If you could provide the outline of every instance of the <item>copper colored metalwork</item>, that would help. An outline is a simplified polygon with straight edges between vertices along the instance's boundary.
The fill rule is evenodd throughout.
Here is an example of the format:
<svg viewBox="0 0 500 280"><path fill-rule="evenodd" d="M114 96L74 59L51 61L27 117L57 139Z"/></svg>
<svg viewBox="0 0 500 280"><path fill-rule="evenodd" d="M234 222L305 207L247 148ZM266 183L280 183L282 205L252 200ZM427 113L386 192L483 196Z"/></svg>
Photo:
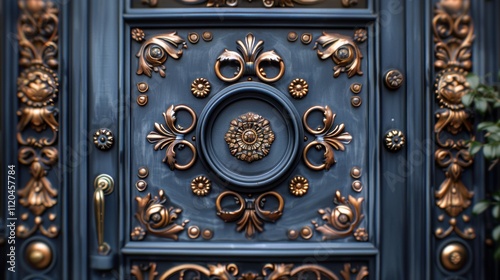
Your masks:
<svg viewBox="0 0 500 280"><path fill-rule="evenodd" d="M303 116L303 124L307 132L308 132L316 136L315 140L306 145L303 152L303 158L306 164L310 169L317 170L321 170L323 169L328 170L336 161L334 157L334 149L342 151L345 150L345 144L349 144L353 138L348 132L344 132L345 125L341 124L334 127L333 126L336 114L334 114L328 106L323 107L321 106L313 106L306 111ZM314 147L319 148L323 147L325 149L324 158L324 163L320 165L315 165L310 162L307 156L308 151ZM323 111L324 117L323 122L324 126L316 130L310 127L307 121L309 114L316 110Z"/></svg>
<svg viewBox="0 0 500 280"><path fill-rule="evenodd" d="M399 151L403 148L406 143L406 138L403 132L399 130L393 129L387 132L384 137L384 142L387 149L393 152L395 152Z"/></svg>
<svg viewBox="0 0 500 280"><path fill-rule="evenodd" d="M245 75L255 75L262 81L268 83L276 82L284 75L285 69L285 65L282 59L274 50L262 52L264 41L261 40L257 41L252 33L249 33L245 38L245 42L238 40L237 43L239 53L225 49L223 53L218 57L214 67L217 77L223 81L228 83L235 82ZM238 70L233 77L228 77L221 73L222 63L233 62L239 65ZM279 68L279 73L273 77L268 77L261 65L262 62L269 62L278 64Z"/></svg>
<svg viewBox="0 0 500 280"><path fill-rule="evenodd" d="M317 53L320 59L324 60L331 57L336 65L333 69L334 71L334 77L336 78L343 72L347 72L348 77L350 78L357 74L358 75L363 75L361 68L361 60L363 57L358 47L354 42L353 39L348 36L334 33L329 33L323 32L323 35L318 38L314 47L316 50L320 44L324 49L323 51L318 49Z"/></svg>
<svg viewBox="0 0 500 280"><path fill-rule="evenodd" d="M183 53L182 49L176 49L181 44L185 49L187 47L184 39L177 35L177 32L174 32L157 35L145 41L136 55L139 59L138 66L137 75L141 75L144 74L151 77L153 71L159 73L161 77L166 77L165 70L166 68L164 64L169 56L175 59L180 59Z"/></svg>
<svg viewBox="0 0 500 280"><path fill-rule="evenodd" d="M312 41L313 37L311 33L303 33L301 36L301 42L306 45L310 44Z"/></svg>
<svg viewBox="0 0 500 280"><path fill-rule="evenodd" d="M177 169L180 170L186 170L193 166L196 160L197 151L194 145L188 141L184 139L185 135L190 132L195 128L197 120L196 113L190 107L183 105L176 105L178 106L171 105L163 115L167 128L163 124L155 123L155 131L150 132L147 137L147 140L151 143L155 144L154 150L161 150L166 148L166 154L163 162L167 163L171 170ZM176 154L174 150L176 146L187 146L193 154L191 159L186 165L181 165L176 162ZM180 126L176 126L176 111L180 110L185 110L192 116L192 122L188 128L181 128Z"/></svg>
<svg viewBox="0 0 500 280"><path fill-rule="evenodd" d="M113 146L114 142L114 136L111 130L106 128L97 129L93 136L93 141L96 147L102 150L108 150Z"/></svg>
<svg viewBox="0 0 500 280"><path fill-rule="evenodd" d="M211 32L207 31L205 31L204 33L203 31L202 37L204 41L208 42L212 41L213 37L213 34Z"/></svg>
<svg viewBox="0 0 500 280"><path fill-rule="evenodd" d="M148 96L144 94L142 94L138 96L136 101L138 105L142 107L142 106L146 106L148 103Z"/></svg>
<svg viewBox="0 0 500 280"><path fill-rule="evenodd" d="M187 231L188 237L192 239L195 239L199 237L200 235L200 228L197 226L190 226Z"/></svg>
<svg viewBox="0 0 500 280"><path fill-rule="evenodd" d="M137 83L137 88L140 93L146 93L149 89L149 85L145 82L139 82L141 83Z"/></svg>
<svg viewBox="0 0 500 280"><path fill-rule="evenodd" d="M305 177L301 176L296 176L290 181L289 186L289 190L293 195L298 197L302 196L306 194L309 188L309 183L307 179Z"/></svg>
<svg viewBox="0 0 500 280"><path fill-rule="evenodd" d="M208 240L212 239L214 234L213 230L209 229L205 229L203 230L201 235L203 239Z"/></svg>
<svg viewBox="0 0 500 280"><path fill-rule="evenodd" d="M309 86L307 82L303 79L296 78L289 85L288 89L290 94L293 98L300 99L306 96L308 92L308 88Z"/></svg>
<svg viewBox="0 0 500 280"><path fill-rule="evenodd" d="M303 239L308 240L312 237L314 233L311 227L308 226L303 226L300 232L300 235Z"/></svg>
<svg viewBox="0 0 500 280"><path fill-rule="evenodd" d="M363 188L363 186L361 182L362 181L356 180L352 183L352 189L356 192L361 192Z"/></svg>
<svg viewBox="0 0 500 280"><path fill-rule="evenodd" d="M351 99L351 104L353 107L357 107L361 106L362 102L362 100L360 96L352 96Z"/></svg>
<svg viewBox="0 0 500 280"><path fill-rule="evenodd" d="M365 198L355 198L349 195L348 200L341 196L340 191L336 191L334 201L337 205L334 209L329 208L319 209L318 213L322 215L322 219L327 222L321 226L315 221L311 221L317 230L323 234L322 240L331 240L349 236L349 235L353 234L354 230L360 223L364 216L361 212L361 204Z"/></svg>
<svg viewBox="0 0 500 280"><path fill-rule="evenodd" d="M384 81L387 88L392 89L390 90L395 90L401 87L403 83L404 79L404 77L402 73L398 70L389 70L385 75Z"/></svg>
<svg viewBox="0 0 500 280"><path fill-rule="evenodd" d="M196 78L191 85L191 91L194 96L198 98L205 98L210 93L211 89L211 85L209 81L207 79L203 78Z"/></svg>
<svg viewBox="0 0 500 280"><path fill-rule="evenodd" d="M199 176L195 178L194 178L191 183L191 187L193 194L197 195L198 196L205 196L209 194L211 190L211 182L207 177L203 176Z"/></svg>
<svg viewBox="0 0 500 280"><path fill-rule="evenodd" d="M197 32L192 32L188 34L188 39L190 43L194 44L198 43L198 42L200 38L200 37Z"/></svg>
<svg viewBox="0 0 500 280"><path fill-rule="evenodd" d="M180 213L182 213L182 209L171 206L167 203L167 198L163 190L159 190L159 195L152 198L150 192L144 197L136 197L137 207L137 211L135 215L136 218L140 223L143 229L148 233L161 237L178 240L178 234L184 230L185 226L190 220L185 220L180 224L174 223Z"/></svg>
<svg viewBox="0 0 500 280"><path fill-rule="evenodd" d="M142 179L146 178L149 174L149 169L147 167L143 166L138 169L138 174L137 176Z"/></svg>
<svg viewBox="0 0 500 280"><path fill-rule="evenodd" d="M292 31L293 32L289 32L287 38L287 40L291 42L295 42L298 38L298 34L297 33Z"/></svg>
<svg viewBox="0 0 500 280"><path fill-rule="evenodd" d="M258 232L263 232L264 221L271 222L275 222L282 216L284 207L284 200L280 194L273 191L264 193L256 198L244 198L238 193L231 191L226 191L217 196L216 205L217 216L225 222L233 222L237 221L237 226L236 230L239 232L245 230L245 234L247 238L251 238ZM225 197L234 197L236 205L239 205L239 209L232 211L223 210L222 201ZM278 202L278 206L272 210L264 210L263 207L267 197L274 197Z"/></svg>
<svg viewBox="0 0 500 280"><path fill-rule="evenodd" d="M360 83L353 83L352 85L351 83L350 89L352 93L356 94L360 93L362 88L362 84Z"/></svg>
<svg viewBox="0 0 500 280"><path fill-rule="evenodd" d="M357 179L359 179L361 177L362 173L360 168L356 166L352 168L351 169L350 174L352 178Z"/></svg>
<svg viewBox="0 0 500 280"><path fill-rule="evenodd" d="M457 242L453 242L445 246L442 250L440 254L440 259L441 263L445 269L452 271L456 271L462 269L467 262L469 257L468 251L463 244Z"/></svg>

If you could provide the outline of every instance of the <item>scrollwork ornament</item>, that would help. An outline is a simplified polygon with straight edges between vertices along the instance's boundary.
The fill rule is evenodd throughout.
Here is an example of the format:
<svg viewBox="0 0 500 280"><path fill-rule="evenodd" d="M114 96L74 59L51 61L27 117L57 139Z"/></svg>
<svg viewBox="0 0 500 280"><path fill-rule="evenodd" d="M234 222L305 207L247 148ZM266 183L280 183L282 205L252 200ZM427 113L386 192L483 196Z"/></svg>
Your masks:
<svg viewBox="0 0 500 280"><path fill-rule="evenodd" d="M184 50L176 48L182 44L182 48L187 48L185 40L176 33L178 32L171 32L173 33L168 33L157 35L145 41L136 55L139 59L138 66L137 75L145 74L149 77L153 76L151 71L158 72L163 79L166 76L165 71L166 68L164 64L169 56L175 59L181 59Z"/></svg>
<svg viewBox="0 0 500 280"><path fill-rule="evenodd" d="M167 128L163 124L155 123L155 131L151 131L147 136L147 140L151 143L155 144L154 151L166 148L166 154L163 162L167 163L171 170L177 169L180 170L185 170L190 168L195 163L197 154L195 146L184 138L186 134L190 132L195 128L197 119L196 113L190 107L183 105L176 105L178 106L171 105L163 114L163 115ZM181 147L187 146L193 154L191 159L187 164L183 165L176 162L176 154L174 149L178 146ZM176 127L176 110L186 110L192 116L192 121L189 127L187 128Z"/></svg>
<svg viewBox="0 0 500 280"><path fill-rule="evenodd" d="M281 57L273 50L262 52L264 41L261 40L257 42L253 34L249 33L245 38L245 42L238 40L237 42L237 46L239 53L225 49L223 53L218 57L214 66L217 77L223 81L229 83L237 81L245 75L256 75L261 81L269 83L275 82L283 76L285 71L285 64ZM273 77L268 77L260 63L265 62L277 63L279 67L279 73ZM233 77L227 77L222 73L221 68L223 63L227 63L229 62L233 62L239 65L237 71Z"/></svg>
<svg viewBox="0 0 500 280"><path fill-rule="evenodd" d="M322 240L331 240L349 236L360 223L364 216L361 212L361 204L365 198L355 198L349 195L348 199L347 199L341 195L340 191L336 191L334 201L337 205L334 209L329 208L319 209L318 213L322 215L322 219L326 221L326 224L320 225L315 221L311 221L317 230L323 234Z"/></svg>
<svg viewBox="0 0 500 280"><path fill-rule="evenodd" d="M345 144L349 144L353 138L348 132L344 132L345 126L344 124L337 125L333 127L336 114L334 114L328 106L323 107L321 106L313 106L306 111L303 116L303 125L308 132L316 136L315 140L306 145L303 151L303 157L306 164L310 169L317 170L321 170L323 169L328 170L336 161L334 155L334 149L342 151L345 150ZM324 126L316 130L310 127L307 121L309 114L316 110L322 111L324 115L323 122ZM308 152L312 147L316 147L318 149L325 148L324 157L324 163L320 165L315 165L309 161L307 156Z"/></svg>
<svg viewBox="0 0 500 280"><path fill-rule="evenodd" d="M216 205L217 216L225 222L233 222L237 221L237 226L236 230L239 232L245 230L246 237L250 239L258 232L262 232L264 229L264 221L271 222L275 222L282 216L284 207L284 200L278 192L267 192L260 195L256 198L244 198L238 193L231 191L226 191L217 196ZM233 197L235 200L235 204L238 205L238 209L231 211L223 209L222 204L222 200L226 197ZM278 202L277 208L270 210L263 210L267 197L274 197Z"/></svg>
<svg viewBox="0 0 500 280"><path fill-rule="evenodd" d="M334 71L334 77L337 78L341 73L346 72L349 78L353 77L355 75L363 75L361 68L361 60L363 57L358 47L350 37L335 33L329 33L323 32L323 35L318 38L314 47L316 50L320 44L324 49L323 51L317 50L318 57L323 60L331 57L336 65L333 69Z"/></svg>
<svg viewBox="0 0 500 280"><path fill-rule="evenodd" d="M182 211L182 209L171 206L166 206L167 202L167 198L164 191L160 189L159 194L160 195L152 197L150 192L144 197L136 197L137 205L137 211L135 215L136 218L147 232L154 235L175 240L178 240L178 236L179 232L183 231L189 220L186 220L180 224L173 223L178 217L178 216Z"/></svg>

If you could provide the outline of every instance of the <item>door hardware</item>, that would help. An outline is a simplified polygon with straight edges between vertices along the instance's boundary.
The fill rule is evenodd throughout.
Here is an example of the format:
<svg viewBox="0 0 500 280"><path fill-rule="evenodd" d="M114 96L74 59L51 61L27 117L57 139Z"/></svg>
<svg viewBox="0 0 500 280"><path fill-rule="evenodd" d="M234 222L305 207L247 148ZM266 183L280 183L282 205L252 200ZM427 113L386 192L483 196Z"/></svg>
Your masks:
<svg viewBox="0 0 500 280"><path fill-rule="evenodd" d="M94 210L98 244L98 255L108 255L111 250L110 246L104 241L104 233L105 211L105 200L104 196L112 193L114 189L114 181L112 177L106 174L101 174L95 178L94 183Z"/></svg>
<svg viewBox="0 0 500 280"><path fill-rule="evenodd" d="M401 87L404 81L404 77L402 73L398 70L389 70L385 75L384 80L386 87L392 90L395 90Z"/></svg>
<svg viewBox="0 0 500 280"><path fill-rule="evenodd" d="M114 142L114 138L113 134L111 130L106 128L101 128L96 131L93 136L93 141L96 147L102 150L108 150L113 146Z"/></svg>

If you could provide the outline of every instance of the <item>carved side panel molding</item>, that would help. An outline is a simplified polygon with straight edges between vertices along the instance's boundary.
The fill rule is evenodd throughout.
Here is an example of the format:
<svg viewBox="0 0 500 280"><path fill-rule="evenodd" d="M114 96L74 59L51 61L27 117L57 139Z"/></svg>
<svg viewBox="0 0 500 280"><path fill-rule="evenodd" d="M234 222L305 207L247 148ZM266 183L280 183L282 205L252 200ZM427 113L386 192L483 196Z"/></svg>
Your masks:
<svg viewBox="0 0 500 280"><path fill-rule="evenodd" d="M469 153L466 141L471 139L473 126L470 113L463 105L461 99L470 89L466 79L467 73L472 67L472 61L471 46L474 39L474 30L472 20L469 14L469 0L449 1L441 0L436 5L432 22L435 46L435 68L438 72L436 75L435 92L439 107L435 112L436 119L434 127L436 142L435 158L436 164L444 173L445 177L435 192L436 205L438 209L437 221L445 225L435 228L435 237L439 239L445 239L441 247L448 244L445 248L439 252L442 260L447 255L455 255L454 259L450 259L451 263L461 258L472 259L471 252L464 249L460 252L449 252L449 248L466 248L460 239L467 240L476 238L475 230L467 225L470 219L466 211L470 206L474 194L462 179L464 173L473 163L473 158ZM463 269L468 261L458 261L456 266L447 265L448 261L441 260L442 267L449 272ZM454 233L459 239L453 238Z"/></svg>

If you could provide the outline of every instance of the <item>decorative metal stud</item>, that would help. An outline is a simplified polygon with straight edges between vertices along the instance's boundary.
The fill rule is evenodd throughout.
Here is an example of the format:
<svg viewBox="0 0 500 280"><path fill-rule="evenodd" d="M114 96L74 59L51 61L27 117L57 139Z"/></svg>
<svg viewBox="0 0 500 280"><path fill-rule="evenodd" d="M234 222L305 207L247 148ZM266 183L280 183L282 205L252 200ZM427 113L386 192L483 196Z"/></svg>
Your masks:
<svg viewBox="0 0 500 280"><path fill-rule="evenodd" d="M135 28L131 30L131 35L132 39L138 42L142 42L144 40L145 36L145 34L143 30L139 28Z"/></svg>
<svg viewBox="0 0 500 280"><path fill-rule="evenodd" d="M138 174L137 176L142 179L146 178L149 174L149 172L148 168L143 166L138 169Z"/></svg>
<svg viewBox="0 0 500 280"><path fill-rule="evenodd" d="M362 102L362 101L361 97L357 96L352 96L351 99L351 104L353 107L357 107L361 106Z"/></svg>
<svg viewBox="0 0 500 280"><path fill-rule="evenodd" d="M38 270L42 270L47 268L52 262L53 258L53 253L50 247L45 242L37 241L28 245L25 252L26 259L28 264L33 268Z"/></svg>
<svg viewBox="0 0 500 280"><path fill-rule="evenodd" d="M358 29L357 29L354 34L354 37L353 37L356 42L361 43L365 42L367 39L367 30L362 28Z"/></svg>
<svg viewBox="0 0 500 280"><path fill-rule="evenodd" d="M461 244L457 242L453 242L444 247L440 254L441 263L445 269L452 271L456 271L462 269L467 262L468 258L468 252L466 248Z"/></svg>
<svg viewBox="0 0 500 280"><path fill-rule="evenodd" d="M313 232L312 228L308 226L303 226L300 232L301 237L306 240L308 240L313 236Z"/></svg>
<svg viewBox="0 0 500 280"><path fill-rule="evenodd" d="M405 136L402 131L393 129L387 132L384 137L384 141L386 148L393 152L396 152L400 150L404 147L406 140Z"/></svg>
<svg viewBox="0 0 500 280"><path fill-rule="evenodd" d="M360 93L362 88L362 84L360 83L353 83L352 85L351 83L350 89L352 93L356 94Z"/></svg>
<svg viewBox="0 0 500 280"><path fill-rule="evenodd" d="M96 131L93 136L93 140L96 147L102 150L107 150L111 148L113 146L114 142L114 137L112 131L106 128L101 128Z"/></svg>
<svg viewBox="0 0 500 280"><path fill-rule="evenodd" d="M212 41L213 37L212 33L208 31L204 31L206 32L203 32L202 36L203 40L207 42Z"/></svg>
<svg viewBox="0 0 500 280"><path fill-rule="evenodd" d="M141 83L137 83L137 88L140 93L146 93L149 89L149 85L145 82L139 82Z"/></svg>
<svg viewBox="0 0 500 280"><path fill-rule="evenodd" d="M301 42L306 45L310 44L312 41L313 37L311 33L303 33L301 37Z"/></svg>
<svg viewBox="0 0 500 280"><path fill-rule="evenodd" d="M296 78L290 83L288 88L290 94L293 98L300 99L306 96L308 92L308 82L303 79Z"/></svg>
<svg viewBox="0 0 500 280"><path fill-rule="evenodd" d="M298 238L299 234L300 233L293 229L289 229L287 233L288 239L292 240L296 240Z"/></svg>
<svg viewBox="0 0 500 280"><path fill-rule="evenodd" d="M204 229L202 233L202 235L201 233L203 239L208 240L212 239L212 238L214 234L212 230L210 229Z"/></svg>
<svg viewBox="0 0 500 280"><path fill-rule="evenodd" d="M210 93L211 89L211 85L209 81L207 79L203 78L197 78L192 82L191 87L191 91L194 96L198 98L205 98Z"/></svg>
<svg viewBox="0 0 500 280"><path fill-rule="evenodd" d="M298 39L298 35L297 33L292 31L293 32L289 32L287 37L288 41L293 42L294 42Z"/></svg>
<svg viewBox="0 0 500 280"><path fill-rule="evenodd" d="M142 192L142 191L146 190L147 186L148 185L146 181L142 180L138 180L136 183L136 187L138 191Z"/></svg>
<svg viewBox="0 0 500 280"><path fill-rule="evenodd" d="M137 103L139 106L143 106L147 105L148 101L148 96L144 94L142 94L137 97Z"/></svg>
<svg viewBox="0 0 500 280"><path fill-rule="evenodd" d="M138 226L136 227L135 227L133 231L132 231L130 235L132 240L139 241L143 240L146 234L145 230L142 227Z"/></svg>
<svg viewBox="0 0 500 280"><path fill-rule="evenodd" d="M191 187L193 194L197 195L198 196L206 196L211 190L211 182L207 177L203 176L199 176L195 178L194 178L191 183Z"/></svg>
<svg viewBox="0 0 500 280"><path fill-rule="evenodd" d="M385 75L385 79L384 77L385 84L389 89L394 90L395 90L401 87L403 83L404 79L404 77L402 73L398 70L389 70Z"/></svg>
<svg viewBox="0 0 500 280"><path fill-rule="evenodd" d="M355 166L356 167L352 167L350 173L351 177L355 179L359 179L361 176L361 170L360 168Z"/></svg>
<svg viewBox="0 0 500 280"><path fill-rule="evenodd" d="M365 242L368 241L368 236L369 238L367 231L366 232L365 228L358 228L353 235L357 241L361 241Z"/></svg>
<svg viewBox="0 0 500 280"><path fill-rule="evenodd" d="M305 195L307 192L309 187L309 183L307 179L305 177L301 176L296 176L290 181L289 188L290 192L295 196L299 197Z"/></svg>
<svg viewBox="0 0 500 280"><path fill-rule="evenodd" d="M195 239L199 237L201 232L200 233L200 228L197 226L190 226L188 229L187 234L188 232L188 237L192 239Z"/></svg>
<svg viewBox="0 0 500 280"><path fill-rule="evenodd" d="M192 32L188 34L188 41L193 44L199 43L198 42L200 38L198 34L199 33L193 32Z"/></svg>
<svg viewBox="0 0 500 280"><path fill-rule="evenodd" d="M363 186L361 182L362 181L357 180L352 183L352 189L356 192L361 192L363 188Z"/></svg>

